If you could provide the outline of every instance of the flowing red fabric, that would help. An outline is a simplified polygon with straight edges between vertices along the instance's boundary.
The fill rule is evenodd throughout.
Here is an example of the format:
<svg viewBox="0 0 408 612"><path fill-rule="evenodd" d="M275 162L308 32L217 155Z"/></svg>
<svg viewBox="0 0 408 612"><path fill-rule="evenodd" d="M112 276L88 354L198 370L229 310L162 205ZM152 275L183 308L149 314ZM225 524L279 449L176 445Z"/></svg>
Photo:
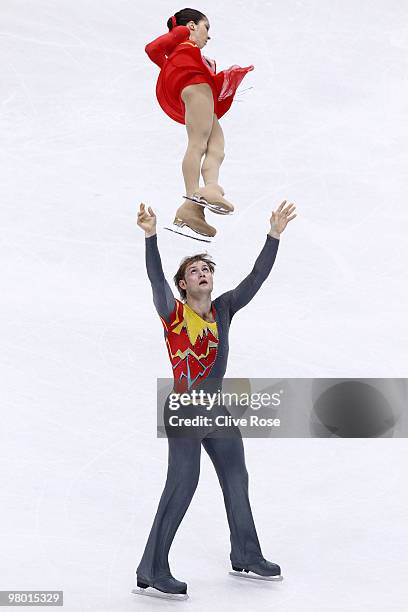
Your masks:
<svg viewBox="0 0 408 612"><path fill-rule="evenodd" d="M214 101L214 112L219 119L228 111L233 101L237 88L247 73L255 68L253 66L243 67L235 65L216 74L216 63L202 55L199 47L189 40L190 30L185 26L177 26L168 33L148 44L145 49L150 59L161 68L156 87L156 96L161 107L168 116L181 124L185 124L185 108L181 96L182 89L190 84L208 83L212 89Z"/></svg>

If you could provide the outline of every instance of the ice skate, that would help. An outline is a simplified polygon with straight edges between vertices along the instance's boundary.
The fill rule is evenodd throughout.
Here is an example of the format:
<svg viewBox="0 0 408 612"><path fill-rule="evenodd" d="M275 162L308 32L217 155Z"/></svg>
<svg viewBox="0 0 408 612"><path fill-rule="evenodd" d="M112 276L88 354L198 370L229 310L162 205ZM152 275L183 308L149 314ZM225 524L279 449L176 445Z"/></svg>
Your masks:
<svg viewBox="0 0 408 612"><path fill-rule="evenodd" d="M184 196L185 198L194 202L206 208L212 212L218 214L226 215L231 214L234 210L234 206L224 198L224 190L219 184L209 184L204 187L200 188L191 196Z"/></svg>
<svg viewBox="0 0 408 612"><path fill-rule="evenodd" d="M149 581L149 580L139 576L137 578L137 589L132 589L132 594L144 595L158 598L176 600L184 600L188 599L187 588L187 584L184 582L178 581L170 574L158 579Z"/></svg>
<svg viewBox="0 0 408 612"><path fill-rule="evenodd" d="M262 580L279 582L283 580L280 566L264 559L245 565L232 563L233 571L228 572L230 575L237 576L241 578Z"/></svg>
<svg viewBox="0 0 408 612"><path fill-rule="evenodd" d="M202 242L211 242L216 233L216 229L208 224L205 219L203 207L195 203L185 202L177 209L173 224L164 228L168 230Z"/></svg>

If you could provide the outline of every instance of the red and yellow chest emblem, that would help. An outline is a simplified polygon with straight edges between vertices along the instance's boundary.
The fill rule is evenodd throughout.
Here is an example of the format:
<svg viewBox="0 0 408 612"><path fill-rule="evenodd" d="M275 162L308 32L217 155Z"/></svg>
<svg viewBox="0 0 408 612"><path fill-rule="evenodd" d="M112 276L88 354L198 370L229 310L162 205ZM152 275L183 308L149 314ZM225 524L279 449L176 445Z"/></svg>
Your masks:
<svg viewBox="0 0 408 612"><path fill-rule="evenodd" d="M166 334L166 343L173 370L175 387L175 391L180 392L186 391L192 388L207 377L216 359L218 340L217 323L205 321L186 304L176 300L176 307L170 318L170 323L161 318Z"/></svg>

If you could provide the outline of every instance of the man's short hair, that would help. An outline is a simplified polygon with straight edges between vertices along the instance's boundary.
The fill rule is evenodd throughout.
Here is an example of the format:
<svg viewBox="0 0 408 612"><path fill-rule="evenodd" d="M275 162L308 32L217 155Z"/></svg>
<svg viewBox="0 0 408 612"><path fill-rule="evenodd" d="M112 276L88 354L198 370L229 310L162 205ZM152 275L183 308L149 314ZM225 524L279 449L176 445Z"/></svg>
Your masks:
<svg viewBox="0 0 408 612"><path fill-rule="evenodd" d="M205 262L208 266L212 274L214 274L216 264L212 260L211 256L207 253L201 253L196 255L185 257L181 262L179 268L176 273L174 277L174 281L182 300L185 301L187 296L186 291L179 286L179 281L185 279L185 274L187 267L191 264L195 262L201 261Z"/></svg>

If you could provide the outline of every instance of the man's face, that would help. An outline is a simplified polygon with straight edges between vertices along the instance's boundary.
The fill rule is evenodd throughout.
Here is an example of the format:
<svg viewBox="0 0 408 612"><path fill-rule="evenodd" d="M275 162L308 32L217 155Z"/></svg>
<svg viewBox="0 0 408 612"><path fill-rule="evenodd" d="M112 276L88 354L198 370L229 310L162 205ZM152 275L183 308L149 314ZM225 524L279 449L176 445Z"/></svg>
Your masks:
<svg viewBox="0 0 408 612"><path fill-rule="evenodd" d="M207 18L201 19L196 25L193 21L189 22L188 26L190 29L190 40L196 43L199 48L202 49L210 38L208 34L209 26L210 28Z"/></svg>
<svg viewBox="0 0 408 612"><path fill-rule="evenodd" d="M211 295L213 288L213 275L207 263L203 261L198 261L190 264L186 269L184 279L180 281L180 287L186 291L187 295L196 298Z"/></svg>

